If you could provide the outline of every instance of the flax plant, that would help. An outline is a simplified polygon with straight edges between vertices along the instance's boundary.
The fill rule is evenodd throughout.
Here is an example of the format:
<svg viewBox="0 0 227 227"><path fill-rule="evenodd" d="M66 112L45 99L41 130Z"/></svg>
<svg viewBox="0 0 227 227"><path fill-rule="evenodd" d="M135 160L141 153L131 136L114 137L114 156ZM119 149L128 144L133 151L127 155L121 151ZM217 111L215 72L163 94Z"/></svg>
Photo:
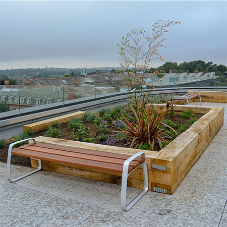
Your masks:
<svg viewBox="0 0 227 227"><path fill-rule="evenodd" d="M160 148L162 148L162 142L166 141L166 138L170 138L170 136L169 135L165 133L165 129L164 126L165 126L172 129L177 135L177 133L174 129L163 122L164 118L166 114L170 110L171 106L170 103L167 103L165 112L159 113L151 106L146 110L145 111L144 93L143 91L143 96L142 101L141 103L137 103L134 107L130 105L135 117L135 123L133 124L128 121L126 117L125 117L123 113L122 115L128 128L127 130L122 130L127 136L132 138L132 142L130 146L130 147L134 147L136 148L146 143L150 146L151 150L154 150L155 143L158 142Z"/></svg>

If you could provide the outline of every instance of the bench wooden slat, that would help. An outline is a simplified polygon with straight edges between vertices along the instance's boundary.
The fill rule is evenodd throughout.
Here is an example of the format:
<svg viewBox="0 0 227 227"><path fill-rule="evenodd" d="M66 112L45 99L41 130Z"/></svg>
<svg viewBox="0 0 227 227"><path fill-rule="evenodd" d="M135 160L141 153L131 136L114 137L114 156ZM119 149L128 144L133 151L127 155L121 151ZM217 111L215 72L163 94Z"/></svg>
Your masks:
<svg viewBox="0 0 227 227"><path fill-rule="evenodd" d="M93 168L102 170L115 172L120 173L122 173L123 165L121 165L110 163L106 163L97 161L82 159L64 156L57 155L45 153L17 148L12 149L12 154L24 156L53 162L58 163L62 163L72 165L76 165L82 167ZM127 172L131 172L134 169L140 165L140 162L137 162L137 165L132 166L131 164L129 167L129 171Z"/></svg>
<svg viewBox="0 0 227 227"><path fill-rule="evenodd" d="M76 158L78 158L90 160L103 162L108 163L118 164L123 165L125 160L129 157L122 159L113 158L102 156L96 155L83 153L73 152L70 151L70 152L62 150L58 150L51 148L47 148L35 146L28 145L27 147L26 145L20 148L21 149L36 151L41 153L45 153L58 155ZM133 166L136 165L137 165L138 161L141 164L144 160L141 158L138 159L140 160L134 160L129 164Z"/></svg>
<svg viewBox="0 0 227 227"><path fill-rule="evenodd" d="M82 153L88 154L101 156L106 157L116 158L120 159L121 158L125 160L129 158L130 156L131 155L119 154L106 152L90 150L81 148L75 148L57 145L47 144L35 143L37 144L31 144L26 146L36 146L46 148L52 148L56 150L66 151ZM141 160L140 156L133 160L141 161L139 160Z"/></svg>

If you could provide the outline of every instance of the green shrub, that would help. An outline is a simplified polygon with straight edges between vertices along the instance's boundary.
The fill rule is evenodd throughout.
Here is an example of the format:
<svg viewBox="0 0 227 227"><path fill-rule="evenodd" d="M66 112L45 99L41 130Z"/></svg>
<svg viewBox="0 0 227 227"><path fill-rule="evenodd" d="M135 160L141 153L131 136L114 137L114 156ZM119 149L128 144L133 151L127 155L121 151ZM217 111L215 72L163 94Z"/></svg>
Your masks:
<svg viewBox="0 0 227 227"><path fill-rule="evenodd" d="M57 138L61 136L61 133L59 129L57 128L53 128L51 127L47 130L46 135L48 137L50 137Z"/></svg>
<svg viewBox="0 0 227 227"><path fill-rule="evenodd" d="M73 118L69 121L68 126L70 129L73 129L73 125L77 123L81 123L81 120L77 118Z"/></svg>
<svg viewBox="0 0 227 227"><path fill-rule="evenodd" d="M174 125L173 121L169 119L165 119L167 120L162 121L169 126L173 127Z"/></svg>
<svg viewBox="0 0 227 227"><path fill-rule="evenodd" d="M191 111L183 111L181 117L187 119L189 119L191 115Z"/></svg>
<svg viewBox="0 0 227 227"><path fill-rule="evenodd" d="M89 128L87 127L85 127L81 124L83 123L75 123L73 128L74 132L70 133L75 137L73 139L77 141L82 141L86 142L83 140L87 140L89 138L88 131Z"/></svg>
<svg viewBox="0 0 227 227"><path fill-rule="evenodd" d="M10 110L10 107L8 106L9 105L4 102L0 102L0 112L6 112Z"/></svg>
<svg viewBox="0 0 227 227"><path fill-rule="evenodd" d="M93 123L96 118L97 118L97 114L93 113L91 113L88 117L87 121L90 123Z"/></svg>
<svg viewBox="0 0 227 227"><path fill-rule="evenodd" d="M111 114L110 114L112 119L116 119L119 114L118 110L114 109L115 110L112 110Z"/></svg>
<svg viewBox="0 0 227 227"><path fill-rule="evenodd" d="M98 139L103 141L107 140L109 136L108 135L101 133L103 134L101 134L97 137Z"/></svg>
<svg viewBox="0 0 227 227"><path fill-rule="evenodd" d="M109 109L101 109L100 111L99 109L99 114L102 116L104 116L104 114L111 114L112 111Z"/></svg>
<svg viewBox="0 0 227 227"><path fill-rule="evenodd" d="M33 131L30 129L27 130L22 134L21 135L22 138L24 139L28 138L33 137Z"/></svg>
<svg viewBox="0 0 227 227"><path fill-rule="evenodd" d="M58 122L54 122L50 124L50 128L59 128L60 126Z"/></svg>
<svg viewBox="0 0 227 227"><path fill-rule="evenodd" d="M191 125L199 119L197 117L193 117L189 119L189 122Z"/></svg>
<svg viewBox="0 0 227 227"><path fill-rule="evenodd" d="M73 131L76 131L84 126L83 125L81 122L77 122L73 124L72 127Z"/></svg>
<svg viewBox="0 0 227 227"><path fill-rule="evenodd" d="M5 140L4 139L0 139L0 148L2 148L6 146Z"/></svg>
<svg viewBox="0 0 227 227"><path fill-rule="evenodd" d="M176 116L176 112L174 111L169 111L168 115L170 118L174 118Z"/></svg>
<svg viewBox="0 0 227 227"><path fill-rule="evenodd" d="M127 137L128 138L124 133L117 133L113 136L114 138L117 142L120 141L127 141Z"/></svg>
<svg viewBox="0 0 227 227"><path fill-rule="evenodd" d="M162 144L163 148L168 145L171 141L163 141Z"/></svg>
<svg viewBox="0 0 227 227"><path fill-rule="evenodd" d="M114 107L114 110L118 112L119 113L123 111L123 107L121 106L118 106Z"/></svg>
<svg viewBox="0 0 227 227"><path fill-rule="evenodd" d="M87 113L83 114L82 119L82 121L87 122L89 117L91 113L89 112L85 112Z"/></svg>
<svg viewBox="0 0 227 227"><path fill-rule="evenodd" d="M101 123L102 119L98 117L97 116L94 120L94 124L95 126L99 126Z"/></svg>
<svg viewBox="0 0 227 227"><path fill-rule="evenodd" d="M80 141L84 142L93 143L94 141L93 142L94 138L84 138Z"/></svg>
<svg viewBox="0 0 227 227"><path fill-rule="evenodd" d="M15 142L29 138L32 138L33 137L33 133L31 129L28 129L28 130L18 136L14 137L12 138L14 138L14 142ZM26 142L19 143L14 146L17 147L21 146L25 144L28 144L28 141L24 141Z"/></svg>
<svg viewBox="0 0 227 227"><path fill-rule="evenodd" d="M97 126L95 127L98 129L97 133L102 134L106 134L108 131L108 126L106 121L105 120L101 120L101 123Z"/></svg>
<svg viewBox="0 0 227 227"><path fill-rule="evenodd" d="M145 143L141 145L136 149L149 150L151 149L151 146L148 145L146 141Z"/></svg>
<svg viewBox="0 0 227 227"><path fill-rule="evenodd" d="M112 119L111 113L109 114L105 113L104 115L104 119L107 121L111 121Z"/></svg>

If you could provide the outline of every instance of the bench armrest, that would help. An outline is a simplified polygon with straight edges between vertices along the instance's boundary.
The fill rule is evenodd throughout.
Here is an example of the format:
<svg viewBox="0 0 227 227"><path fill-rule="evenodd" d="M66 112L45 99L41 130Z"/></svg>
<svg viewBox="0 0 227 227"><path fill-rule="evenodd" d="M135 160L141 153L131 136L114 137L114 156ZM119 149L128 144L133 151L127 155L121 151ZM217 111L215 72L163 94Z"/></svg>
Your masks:
<svg viewBox="0 0 227 227"><path fill-rule="evenodd" d="M141 156L145 161L145 154L143 152L139 152L135 154L129 158L125 161L123 167L125 170L126 172L128 169L128 165L129 167L130 162L139 156Z"/></svg>
<svg viewBox="0 0 227 227"><path fill-rule="evenodd" d="M10 150L11 151L13 146L16 144L30 140L33 140L34 143L36 143L35 138L26 138L28 139L21 140L10 144L9 146L9 150L8 151Z"/></svg>
<svg viewBox="0 0 227 227"><path fill-rule="evenodd" d="M123 211L127 211L148 191L148 180L147 167L145 154L142 152L137 152L139 153L135 154L129 158L124 162L122 176L121 195L121 207ZM144 159L144 162L142 164L143 173L144 187L142 193L140 194L133 200L127 205L126 206L127 183L128 177L130 173L128 173L128 168L131 161L138 157L139 156ZM133 171L132 169L131 173Z"/></svg>

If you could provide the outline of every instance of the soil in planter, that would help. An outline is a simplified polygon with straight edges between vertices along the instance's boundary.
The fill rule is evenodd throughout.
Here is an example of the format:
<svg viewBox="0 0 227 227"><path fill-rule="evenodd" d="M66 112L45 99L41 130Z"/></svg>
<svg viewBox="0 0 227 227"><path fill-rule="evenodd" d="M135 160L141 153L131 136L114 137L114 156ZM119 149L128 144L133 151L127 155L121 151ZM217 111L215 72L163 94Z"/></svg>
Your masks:
<svg viewBox="0 0 227 227"><path fill-rule="evenodd" d="M88 131L89 137L93 137L94 138L93 142L99 144L103 144L104 141L99 140L97 137L98 136L97 129L94 125L93 123L83 123L83 126L89 128ZM11 164L31 167L30 158L19 156L13 155ZM69 140L73 140L73 137L71 133L72 131L73 130L68 128L68 124L64 124L60 125L59 129L61 132L61 136L58 138ZM0 162L2 162L6 163L7 159L8 147L10 143L14 142L14 138L10 138L12 139L6 140L6 146L2 148L0 148ZM167 115L166 118L170 119L175 123L186 125L188 124L189 119L182 118L181 115L175 115L172 119L171 117ZM130 139L127 139L127 141L120 141L115 143L114 146L125 147L130 147L131 141ZM118 131L114 128L112 123L108 123L108 130L107 135L110 136L116 133L115 131ZM45 136L47 129L46 129L34 133L34 137L43 136ZM198 119L200 118L205 114L196 114ZM160 149L157 143L154 150L160 150Z"/></svg>

